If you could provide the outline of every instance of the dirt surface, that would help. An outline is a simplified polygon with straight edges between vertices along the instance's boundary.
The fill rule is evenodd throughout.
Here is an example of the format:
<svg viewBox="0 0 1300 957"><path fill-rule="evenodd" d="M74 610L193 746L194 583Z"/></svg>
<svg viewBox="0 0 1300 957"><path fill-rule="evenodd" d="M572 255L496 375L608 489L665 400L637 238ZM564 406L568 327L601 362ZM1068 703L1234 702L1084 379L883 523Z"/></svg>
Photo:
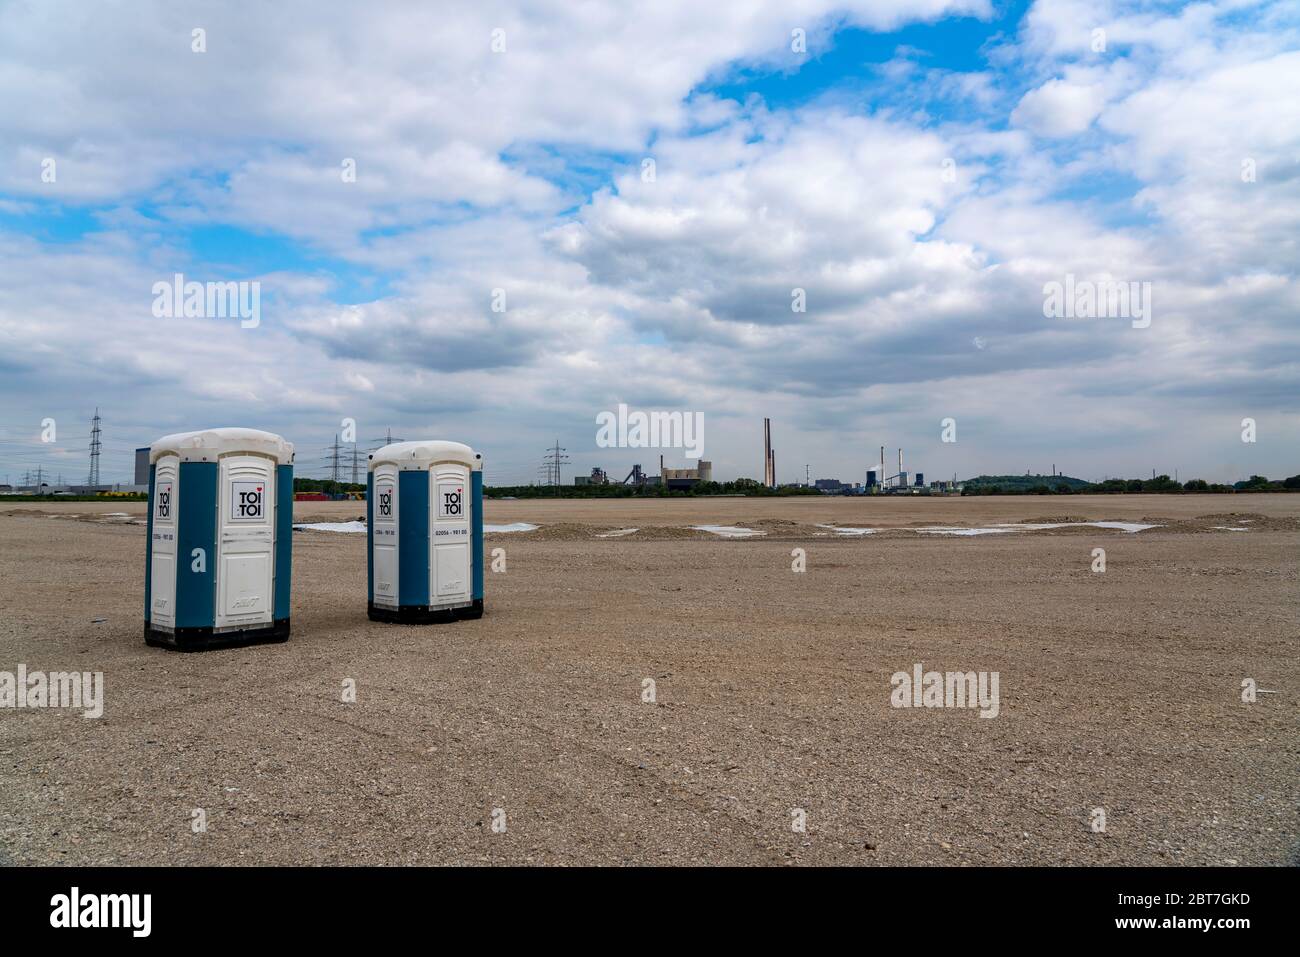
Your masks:
<svg viewBox="0 0 1300 957"><path fill-rule="evenodd" d="M0 859L16 863L174 863L1285 864L1298 862L1297 642L1300 637L1300 495L488 502L488 523L533 522L538 531L489 535L488 549L505 548L506 573L488 573L484 619L429 627L386 626L366 620L365 535L295 532L293 633L289 643L189 654L150 648L142 642L143 504L0 504L0 669L103 671L107 688L101 719L63 709L0 709ZM923 669L999 674L999 714L988 720L975 708L891 708L891 674ZM1137 533L1085 526L954 536L914 528L1115 519L1163 526ZM365 503L297 503L298 522L355 520ZM737 525L767 534L740 540L689 530L692 524ZM871 535L841 536L824 525L879 529ZM1243 704L1243 678L1269 693ZM792 572L792 549L805 550L807 571ZM1094 548L1106 549L1106 572L1092 572ZM356 703L341 701L344 680L356 681ZM806 812L806 832L792 830L793 808ZM206 812L207 832L193 832L194 810Z"/></svg>

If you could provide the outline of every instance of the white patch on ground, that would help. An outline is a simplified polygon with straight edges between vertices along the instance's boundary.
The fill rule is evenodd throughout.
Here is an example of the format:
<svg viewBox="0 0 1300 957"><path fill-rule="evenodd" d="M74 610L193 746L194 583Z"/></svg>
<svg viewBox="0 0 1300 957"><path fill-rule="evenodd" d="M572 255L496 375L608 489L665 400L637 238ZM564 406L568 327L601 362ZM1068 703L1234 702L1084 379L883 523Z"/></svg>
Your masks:
<svg viewBox="0 0 1300 957"><path fill-rule="evenodd" d="M296 530L307 530L344 533L365 533L367 529L366 523L358 521L332 523L310 523L296 524L292 527Z"/></svg>
<svg viewBox="0 0 1300 957"><path fill-rule="evenodd" d="M1017 529L1004 527L992 528L933 527L914 529L919 533L965 536L973 536L987 534L1011 533Z"/></svg>
<svg viewBox="0 0 1300 957"><path fill-rule="evenodd" d="M1225 530L1235 532L1245 532L1250 530L1244 527L1222 526L1213 526L1212 528L1216 530Z"/></svg>
<svg viewBox="0 0 1300 957"><path fill-rule="evenodd" d="M346 533L365 533L367 529L366 523L359 521L333 523L302 523L293 525L295 530L307 530ZM529 532L536 530L538 526L527 523L514 523L502 525L484 525L484 533L492 533Z"/></svg>
<svg viewBox="0 0 1300 957"><path fill-rule="evenodd" d="M1077 527L1095 527L1121 530L1127 533L1134 533L1162 526L1154 524L1108 521L1090 521L1088 522L1054 523L1001 523L988 527L969 528L959 527L931 527L914 529L918 532L925 533L968 536Z"/></svg>
<svg viewBox="0 0 1300 957"><path fill-rule="evenodd" d="M1163 526L1156 524L1148 524L1125 522L1088 522L1083 524L1103 528L1119 529L1127 533L1134 533Z"/></svg>
<svg viewBox="0 0 1300 957"><path fill-rule="evenodd" d="M732 526L708 525L690 526L694 530L705 531L722 537L733 538L742 538L765 535L764 531L755 530Z"/></svg>
<svg viewBox="0 0 1300 957"><path fill-rule="evenodd" d="M878 530L874 528L862 528L848 527L819 524L816 527L827 529L834 532L839 535L850 536L859 536L873 534Z"/></svg>
<svg viewBox="0 0 1300 957"><path fill-rule="evenodd" d="M639 531L639 528L625 528L610 531L605 533L599 533L594 537L601 538L613 538L622 537Z"/></svg>

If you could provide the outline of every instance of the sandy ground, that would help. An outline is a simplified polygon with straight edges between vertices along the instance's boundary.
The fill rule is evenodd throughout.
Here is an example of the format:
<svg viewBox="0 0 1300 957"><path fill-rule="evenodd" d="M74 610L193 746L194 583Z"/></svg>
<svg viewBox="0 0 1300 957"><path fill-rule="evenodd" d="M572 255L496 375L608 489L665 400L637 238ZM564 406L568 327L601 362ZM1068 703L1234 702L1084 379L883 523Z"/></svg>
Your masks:
<svg viewBox="0 0 1300 957"><path fill-rule="evenodd" d="M0 669L103 671L108 690L102 719L56 710L0 710L0 860L16 863L195 863L1296 864L1300 771L1296 663L1300 621L1300 495L866 500L489 501L488 523L535 522L539 531L489 536L488 549L505 548L506 573L490 573L483 620L420 628L371 624L365 617L365 536L306 531L295 534L293 635L289 643L187 655L146 647L141 636L144 537L142 504L0 505ZM928 669L998 672L1001 711L991 720L970 709L891 708L891 675L919 663ZM1135 534L1091 527L963 537L916 534L914 527L1069 519L1149 521L1164 526ZM341 521L364 513L363 503L298 503L298 521ZM753 527L765 536L727 541L683 526L708 523ZM888 530L850 539L817 526L830 524ZM1244 677L1273 693L1242 703ZM1106 549L1106 573L1091 572L1092 549ZM806 551L807 572L792 572L792 548ZM340 700L344 680L356 681L356 703ZM207 832L193 833L193 810L206 811ZM792 830L792 808L806 813L807 831ZM1105 832L1089 828L1095 808L1105 810ZM628 526L641 530L618 539L595 536ZM644 679L655 681L655 702L643 701Z"/></svg>

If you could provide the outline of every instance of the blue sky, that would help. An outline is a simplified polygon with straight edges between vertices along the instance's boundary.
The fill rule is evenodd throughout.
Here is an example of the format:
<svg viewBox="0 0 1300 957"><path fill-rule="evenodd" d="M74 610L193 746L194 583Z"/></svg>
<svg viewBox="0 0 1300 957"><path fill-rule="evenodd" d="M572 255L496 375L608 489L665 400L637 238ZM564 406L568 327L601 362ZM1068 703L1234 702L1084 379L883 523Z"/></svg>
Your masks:
<svg viewBox="0 0 1300 957"><path fill-rule="evenodd" d="M53 15L6 3L0 95L26 108L0 116L1 473L84 468L89 415L101 405L112 442L105 472L126 479L130 448L177 429L236 423L273 429L301 445L300 471L320 475L324 449L347 418L363 433L456 438L489 450L489 482L530 481L546 445L559 436L580 469L651 464L659 452L595 447L595 415L620 403L704 413L707 457L722 478L760 473L756 423L772 416L789 471L857 480L880 444L913 448L912 460L934 475L1058 468L1087 478L1168 470L1217 480L1300 471L1296 401L1300 119L1291 90L1300 85L1296 10L1284 3L862 2L801 1L773 6L662 4L631 17L620 8L504 4L448 12L322 5L136 4L128 15L56 2ZM1155 321L1141 329L1120 318L1049 321L1043 285L1066 278L1150 284ZM150 289L178 272L194 282L258 281L262 307L255 329L217 318L157 318ZM65 423L57 444L38 441L46 417ZM959 442L941 443L939 421L957 419ZM1239 440L1244 418L1260 422L1257 443ZM793 30L806 33L807 53L790 49Z"/></svg>

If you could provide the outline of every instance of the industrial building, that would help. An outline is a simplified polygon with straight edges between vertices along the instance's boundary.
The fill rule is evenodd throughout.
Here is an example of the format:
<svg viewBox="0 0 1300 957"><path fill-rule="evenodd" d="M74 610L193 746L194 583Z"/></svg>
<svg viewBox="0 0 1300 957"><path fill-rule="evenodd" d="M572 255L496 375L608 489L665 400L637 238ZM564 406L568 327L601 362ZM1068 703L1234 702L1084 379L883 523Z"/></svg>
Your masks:
<svg viewBox="0 0 1300 957"><path fill-rule="evenodd" d="M599 467L593 467L589 476L575 476L574 484L578 486L585 485L607 485L611 483L605 470Z"/></svg>
<svg viewBox="0 0 1300 957"><path fill-rule="evenodd" d="M660 467L660 477L663 484L670 489L686 490L701 482L712 482L712 465L710 461L699 459L695 468L664 468L664 458L661 454Z"/></svg>
<svg viewBox="0 0 1300 957"><path fill-rule="evenodd" d="M814 488L826 494L841 494L852 490L852 485L843 482L837 479L817 479L814 483Z"/></svg>
<svg viewBox="0 0 1300 957"><path fill-rule="evenodd" d="M135 448L134 471L134 485L143 487L147 490L150 466L150 446Z"/></svg>
<svg viewBox="0 0 1300 957"><path fill-rule="evenodd" d="M896 473L891 475L886 473L885 458L885 447L881 445L879 463L866 471L866 494L923 494L928 492L922 471L914 474L909 482L909 473L904 469L902 448L898 448L898 465Z"/></svg>

